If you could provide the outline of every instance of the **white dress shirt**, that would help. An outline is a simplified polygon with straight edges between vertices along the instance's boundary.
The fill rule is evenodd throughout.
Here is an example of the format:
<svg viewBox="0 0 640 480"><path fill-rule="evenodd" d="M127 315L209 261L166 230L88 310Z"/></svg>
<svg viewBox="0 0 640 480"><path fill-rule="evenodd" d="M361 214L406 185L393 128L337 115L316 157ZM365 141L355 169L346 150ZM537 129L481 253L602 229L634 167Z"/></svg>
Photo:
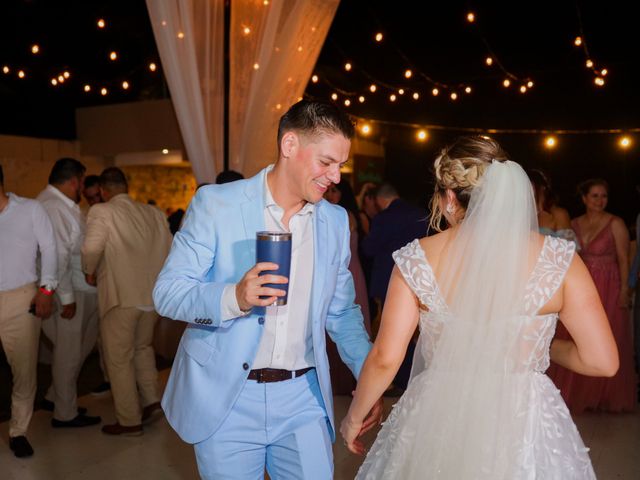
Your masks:
<svg viewBox="0 0 640 480"><path fill-rule="evenodd" d="M81 248L86 229L85 220L80 207L53 185L48 185L37 197L47 212L52 224L56 240L58 264L58 274L59 284L56 292L62 305L70 304L75 302L74 290L79 291L96 292L95 288L86 283L81 264Z"/></svg>
<svg viewBox="0 0 640 480"><path fill-rule="evenodd" d="M266 308L264 331L252 369L271 368L294 370L315 366L313 351L311 323L309 318L310 300L314 264L314 233L313 218L315 205L308 203L289 220L289 230L281 223L284 211L273 199L265 176L265 229L269 231L290 231L292 235L292 249L287 304L283 306L272 305ZM222 299L223 319L227 320L244 315L238 306L234 285L226 286Z"/></svg>
<svg viewBox="0 0 640 480"><path fill-rule="evenodd" d="M39 285L47 285L57 288L57 263L55 239L52 226L47 213L39 202L8 193L9 203L0 214L0 291L9 291L31 283L35 283L40 276ZM37 262L38 250L41 255L41 270L39 276L37 270Z"/></svg>

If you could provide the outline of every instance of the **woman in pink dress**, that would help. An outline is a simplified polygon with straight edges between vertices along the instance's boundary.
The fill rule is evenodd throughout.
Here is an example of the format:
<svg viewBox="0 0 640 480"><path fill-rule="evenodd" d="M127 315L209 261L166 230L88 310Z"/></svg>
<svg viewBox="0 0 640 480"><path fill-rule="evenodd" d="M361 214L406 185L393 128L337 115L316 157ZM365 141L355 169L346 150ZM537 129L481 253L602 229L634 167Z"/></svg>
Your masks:
<svg viewBox="0 0 640 480"><path fill-rule="evenodd" d="M355 289L355 303L360 305L364 319L365 328L371 334L368 297L365 279L358 252L359 238L361 231L356 200L349 183L343 179L339 184L332 184L325 194L325 199L331 203L339 205L346 209L349 219L351 259L348 267L352 275ZM341 361L335 344L327 337L327 351L330 365L333 394L350 395L355 387L355 379L346 365Z"/></svg>
<svg viewBox="0 0 640 480"><path fill-rule="evenodd" d="M633 361L633 351L631 325L629 310L630 297L626 280L628 276L629 265L628 261L629 241L628 231L623 220L605 211L608 198L608 183L600 179L586 180L579 188L586 212L572 221L572 227L576 234L581 247L580 254L590 272L598 291L616 341L620 358L620 366L617 374L610 378L587 377L569 371L553 363L547 372L561 392L572 413L578 414L586 410L596 410L614 412L633 411L636 404L636 382ZM565 328L559 323L555 338L566 339L570 336Z"/></svg>

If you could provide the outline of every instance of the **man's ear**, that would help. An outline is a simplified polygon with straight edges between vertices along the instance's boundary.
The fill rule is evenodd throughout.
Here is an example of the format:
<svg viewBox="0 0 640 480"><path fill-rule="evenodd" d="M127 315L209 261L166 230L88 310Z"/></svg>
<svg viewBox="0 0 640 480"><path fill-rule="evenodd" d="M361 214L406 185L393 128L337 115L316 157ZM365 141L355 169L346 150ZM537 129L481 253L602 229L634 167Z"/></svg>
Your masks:
<svg viewBox="0 0 640 480"><path fill-rule="evenodd" d="M287 131L283 136L281 140L281 145L280 145L283 158L284 157L291 157L295 152L299 146L300 142L299 136L293 131Z"/></svg>

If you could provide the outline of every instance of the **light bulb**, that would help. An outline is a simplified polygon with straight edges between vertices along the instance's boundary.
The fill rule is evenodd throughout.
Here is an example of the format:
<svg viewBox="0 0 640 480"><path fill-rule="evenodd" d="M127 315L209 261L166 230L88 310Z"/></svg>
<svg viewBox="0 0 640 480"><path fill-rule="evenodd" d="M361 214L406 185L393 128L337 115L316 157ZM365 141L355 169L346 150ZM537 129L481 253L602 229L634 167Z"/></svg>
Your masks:
<svg viewBox="0 0 640 480"><path fill-rule="evenodd" d="M575 38L574 43L575 46L579 46L582 45L582 38L579 36Z"/></svg>
<svg viewBox="0 0 640 480"><path fill-rule="evenodd" d="M375 39L377 42L381 42L383 39L383 35L382 33L378 33L375 35Z"/></svg>
<svg viewBox="0 0 640 480"><path fill-rule="evenodd" d="M113 51L109 53L109 56L110 60L115 61L118 57L117 52Z"/></svg>
<svg viewBox="0 0 640 480"><path fill-rule="evenodd" d="M149 64L149 70L153 72L155 72L157 68L157 65L153 62Z"/></svg>
<svg viewBox="0 0 640 480"><path fill-rule="evenodd" d="M346 63L344 67L346 71L350 71L352 69L352 65L350 63Z"/></svg>
<svg viewBox="0 0 640 480"><path fill-rule="evenodd" d="M98 29L99 28L101 29L105 28L106 24L104 19L99 19L97 22Z"/></svg>
<svg viewBox="0 0 640 480"><path fill-rule="evenodd" d="M409 69L407 69L404 74L405 78L411 78L412 76L412 71Z"/></svg>
<svg viewBox="0 0 640 480"><path fill-rule="evenodd" d="M372 93L376 92L377 88L378 87L374 84L370 85L369 89Z"/></svg>
<svg viewBox="0 0 640 480"><path fill-rule="evenodd" d="M427 140L428 135L427 131L423 129L421 129L416 132L416 136L417 140L423 142Z"/></svg>
<svg viewBox="0 0 640 480"><path fill-rule="evenodd" d="M35 44L31 46L31 52L34 54L38 54L40 50L39 45Z"/></svg>
<svg viewBox="0 0 640 480"><path fill-rule="evenodd" d="M125 91L126 90L129 88L129 83L127 81L123 81L122 83L122 87Z"/></svg>
<svg viewBox="0 0 640 480"><path fill-rule="evenodd" d="M90 92L91 90L91 86L88 84L84 85L84 88L83 88L85 92Z"/></svg>
<svg viewBox="0 0 640 480"><path fill-rule="evenodd" d="M338 97L337 93L333 93L331 96L332 100L334 100L334 101L338 99Z"/></svg>
<svg viewBox="0 0 640 480"><path fill-rule="evenodd" d="M371 125L364 123L360 129L361 133L366 136L367 135L371 133Z"/></svg>
<svg viewBox="0 0 640 480"><path fill-rule="evenodd" d="M439 91L438 88L433 88L432 90L432 94L433 96L437 96L439 95Z"/></svg>
<svg viewBox="0 0 640 480"><path fill-rule="evenodd" d="M544 143L546 148L551 149L556 147L557 143L557 141L555 137L553 136L548 136L547 138L546 136Z"/></svg>
<svg viewBox="0 0 640 480"><path fill-rule="evenodd" d="M503 82L503 86L506 88L508 88L509 87L511 83L509 79L505 79Z"/></svg>
<svg viewBox="0 0 640 480"><path fill-rule="evenodd" d="M395 94L391 94L389 98L391 102L395 102L397 98Z"/></svg>
<svg viewBox="0 0 640 480"><path fill-rule="evenodd" d="M311 78L311 79L313 83L317 83L318 81L318 77L317 75L313 75Z"/></svg>
<svg viewBox="0 0 640 480"><path fill-rule="evenodd" d="M473 12L469 12L466 17L466 18L469 23L473 23L475 20L475 16Z"/></svg>
<svg viewBox="0 0 640 480"><path fill-rule="evenodd" d="M359 96L358 100L360 103L364 103L365 101L365 97L363 96Z"/></svg>
<svg viewBox="0 0 640 480"><path fill-rule="evenodd" d="M414 92L412 96L414 100L418 100L419 98L419 94L418 92Z"/></svg>
<svg viewBox="0 0 640 480"><path fill-rule="evenodd" d="M485 60L486 65L491 66L493 63L493 58L491 57L487 57Z"/></svg>

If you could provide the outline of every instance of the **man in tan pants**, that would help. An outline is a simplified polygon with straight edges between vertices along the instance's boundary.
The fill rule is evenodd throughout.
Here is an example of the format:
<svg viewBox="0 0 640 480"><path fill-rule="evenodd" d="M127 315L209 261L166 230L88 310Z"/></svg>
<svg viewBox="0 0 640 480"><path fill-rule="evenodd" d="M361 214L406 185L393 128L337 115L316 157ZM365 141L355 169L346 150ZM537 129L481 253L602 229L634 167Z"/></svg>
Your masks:
<svg viewBox="0 0 640 480"><path fill-rule="evenodd" d="M9 429L10 447L16 457L29 457L35 452L25 436L32 414L36 388L38 342L40 337L41 319L45 319L51 315L53 294L57 284L57 263L55 237L49 217L39 202L5 193L3 171L0 165L0 339L13 375L11 418ZM41 272L38 279L36 264L38 250L41 255Z"/></svg>
<svg viewBox="0 0 640 480"><path fill-rule="evenodd" d="M101 335L106 367L111 383L117 423L102 427L104 433L114 435L138 435L142 433L142 422L160 410L154 351L152 345L154 328L158 317L153 307L152 292L158 274L168 253L172 239L165 216L156 208L133 200L128 194L128 185L124 174L119 168L109 167L100 175L100 191L105 202L91 207L88 214L86 235L82 250L83 269L90 284L97 284Z"/></svg>

